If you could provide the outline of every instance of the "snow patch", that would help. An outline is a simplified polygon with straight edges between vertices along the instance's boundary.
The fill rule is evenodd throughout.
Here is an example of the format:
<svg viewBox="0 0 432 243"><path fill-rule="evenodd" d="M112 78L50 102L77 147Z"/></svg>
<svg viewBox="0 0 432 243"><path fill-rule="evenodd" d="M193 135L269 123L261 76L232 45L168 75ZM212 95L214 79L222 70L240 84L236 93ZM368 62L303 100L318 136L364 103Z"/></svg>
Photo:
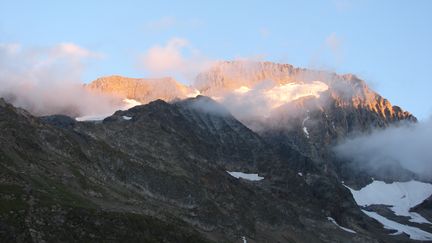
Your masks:
<svg viewBox="0 0 432 243"><path fill-rule="evenodd" d="M193 92L186 95L187 97L192 98L196 97L201 94L199 90L195 89L194 88Z"/></svg>
<svg viewBox="0 0 432 243"><path fill-rule="evenodd" d="M238 179L240 178L252 181L259 181L263 179L265 178L263 177L258 176L258 174L251 174L240 172L233 172L227 171L230 175Z"/></svg>
<svg viewBox="0 0 432 243"><path fill-rule="evenodd" d="M133 99L129 99L125 98L124 100L123 98L123 108L120 110L127 110L131 108L142 104L142 103L139 102Z"/></svg>
<svg viewBox="0 0 432 243"><path fill-rule="evenodd" d="M129 116L123 116L121 117L125 120L130 120L133 118Z"/></svg>
<svg viewBox="0 0 432 243"><path fill-rule="evenodd" d="M432 195L432 184L412 180L407 182L394 182L388 184L382 181L375 181L358 191L349 188L356 202L360 206L377 205L379 204L392 206L389 208L397 215L410 217L409 222L432 224L432 223L417 213L408 211L413 207L421 203L430 196Z"/></svg>
<svg viewBox="0 0 432 243"><path fill-rule="evenodd" d="M299 81L283 84L269 80L265 80L253 84L248 82L244 83L239 83L235 87L217 87L217 89L213 91L209 90L207 95L211 95L213 99L219 102L223 105L237 118L241 120L244 119L267 118L272 116L274 110L279 108L284 105L288 104L304 97L319 98L322 92L327 91L329 87L323 82L319 81L307 81L303 82Z"/></svg>
<svg viewBox="0 0 432 243"><path fill-rule="evenodd" d="M306 137L309 138L310 138L309 132L306 126L305 127L305 122L309 120L310 118L308 114L307 117L303 119L302 123L303 129L303 131ZM308 110L307 112L309 112Z"/></svg>
<svg viewBox="0 0 432 243"><path fill-rule="evenodd" d="M112 115L115 111L115 109L114 108L111 112L102 114L95 114L87 115L75 118L78 121L100 121ZM120 110L127 110L138 105L141 105L141 103L133 99L123 99L122 102L123 102L121 108L120 106Z"/></svg>
<svg viewBox="0 0 432 243"><path fill-rule="evenodd" d="M245 236L242 236L242 239L243 243L247 243L247 240Z"/></svg>
<svg viewBox="0 0 432 243"><path fill-rule="evenodd" d="M355 231L348 228L343 227L338 224L332 217L328 217L326 218L341 229L345 231L351 233L355 233L353 234L357 233Z"/></svg>
<svg viewBox="0 0 432 243"><path fill-rule="evenodd" d="M100 121L113 114L111 113L110 114L106 114L92 115L88 115L74 118L76 119L74 120L81 121Z"/></svg>
<svg viewBox="0 0 432 243"><path fill-rule="evenodd" d="M298 99L303 97L312 96L319 98L321 92L328 90L328 86L324 82L318 81L314 81L310 83L289 83L277 86L265 91L265 95L272 104L272 108L278 107L284 104Z"/></svg>
<svg viewBox="0 0 432 243"><path fill-rule="evenodd" d="M304 175L300 172L296 173L300 176L302 176Z"/></svg>
<svg viewBox="0 0 432 243"><path fill-rule="evenodd" d="M240 88L234 90L234 92L242 94L249 92L251 89L249 87L245 86L241 86Z"/></svg>
<svg viewBox="0 0 432 243"><path fill-rule="evenodd" d="M374 212L366 211L367 210L362 210L365 214L372 218L376 219L379 222L385 227L383 228L397 230L397 232L391 235L397 235L403 233L404 233L408 234L411 239L415 240L428 241L432 240L432 234L415 227L410 226L401 224L397 222L390 220Z"/></svg>
<svg viewBox="0 0 432 243"><path fill-rule="evenodd" d="M309 138L310 138L310 136L307 128L305 127L303 127L303 131L306 137Z"/></svg>

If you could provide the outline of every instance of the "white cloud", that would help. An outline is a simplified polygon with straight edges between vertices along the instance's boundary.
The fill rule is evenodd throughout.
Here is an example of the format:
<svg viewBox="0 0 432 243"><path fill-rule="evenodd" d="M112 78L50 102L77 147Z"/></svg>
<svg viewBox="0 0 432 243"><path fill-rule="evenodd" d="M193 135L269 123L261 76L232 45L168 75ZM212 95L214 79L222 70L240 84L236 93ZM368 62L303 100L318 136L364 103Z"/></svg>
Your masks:
<svg viewBox="0 0 432 243"><path fill-rule="evenodd" d="M73 43L60 43L50 50L52 50L52 55L55 56L65 56L69 57L86 58L101 58L102 54L95 52L90 51L77 45Z"/></svg>
<svg viewBox="0 0 432 243"><path fill-rule="evenodd" d="M21 48L21 46L17 43L0 43L0 51L5 52L10 54L17 53Z"/></svg>
<svg viewBox="0 0 432 243"><path fill-rule="evenodd" d="M320 81L313 81L305 83L294 83L280 84L270 81L263 81L251 86L242 86L239 88L232 91L226 91L219 94L219 96L213 98L222 104L237 118L243 121L252 120L256 119L261 120L267 118L280 107L290 103L298 99L309 96L312 97L319 98L321 93L328 90L328 86L324 83Z"/></svg>
<svg viewBox="0 0 432 243"><path fill-rule="evenodd" d="M212 65L213 61L210 60L201 55L199 51L192 47L188 40L181 38L172 38L164 45L156 45L150 48L145 54L140 56L139 61L139 66L150 72L153 75L158 75L173 76L179 79L183 79L192 80L200 72L208 68Z"/></svg>
<svg viewBox="0 0 432 243"><path fill-rule="evenodd" d="M149 49L143 58L143 62L144 66L152 72L158 73L163 72L175 70L182 67L186 61L182 55L182 49L188 46L188 41L184 39L178 38L174 38L170 40L165 46L156 45Z"/></svg>
<svg viewBox="0 0 432 243"><path fill-rule="evenodd" d="M59 113L63 113L80 115L97 112L100 110L108 110L112 108L111 99L107 97L90 93L83 88L81 77L85 67L85 61L91 58L99 57L100 55L77 45L72 43L62 43L51 47L35 48L25 48L18 44L0 44L0 97L2 97L16 106L24 108L37 115L45 115Z"/></svg>
<svg viewBox="0 0 432 243"><path fill-rule="evenodd" d="M368 169L373 170L385 166L394 164L398 164L407 169L431 180L432 176L432 150L429 148L432 143L432 117L428 121L420 122L416 124L408 124L397 127L391 127L384 130L378 130L368 135L363 135L347 140L335 148L335 150L339 156L353 160L360 165L366 165Z"/></svg>

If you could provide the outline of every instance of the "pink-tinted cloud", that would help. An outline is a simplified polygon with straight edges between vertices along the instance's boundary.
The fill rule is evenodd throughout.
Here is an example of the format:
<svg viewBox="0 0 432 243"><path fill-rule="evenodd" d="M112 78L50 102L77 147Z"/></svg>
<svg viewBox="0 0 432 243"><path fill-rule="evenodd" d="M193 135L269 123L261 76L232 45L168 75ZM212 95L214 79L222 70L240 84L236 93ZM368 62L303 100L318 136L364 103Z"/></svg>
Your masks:
<svg viewBox="0 0 432 243"><path fill-rule="evenodd" d="M98 58L102 55L91 51L72 43L62 43L51 47L33 48L25 48L18 44L0 44L0 97L2 97L16 106L24 108L36 115L46 115L59 113L73 115L79 115L103 112L113 109L114 101L109 97L91 93L83 88L81 77L85 67L85 61L91 58Z"/></svg>
<svg viewBox="0 0 432 243"><path fill-rule="evenodd" d="M210 67L214 62L204 56L196 49L192 47L188 40L181 38L173 38L163 45L156 45L152 47L144 54L139 57L139 66L156 76L173 76L180 79L192 80L200 72Z"/></svg>

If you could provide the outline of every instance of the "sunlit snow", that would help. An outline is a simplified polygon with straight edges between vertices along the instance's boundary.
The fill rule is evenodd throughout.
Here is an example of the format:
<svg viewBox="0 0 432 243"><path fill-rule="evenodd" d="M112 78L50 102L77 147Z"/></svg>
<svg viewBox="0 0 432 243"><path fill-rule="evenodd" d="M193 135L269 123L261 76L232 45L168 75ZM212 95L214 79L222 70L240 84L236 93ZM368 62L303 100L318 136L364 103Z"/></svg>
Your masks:
<svg viewBox="0 0 432 243"><path fill-rule="evenodd" d="M243 94L249 92L251 89L249 87L245 86L241 86L240 88L234 90L234 92Z"/></svg>
<svg viewBox="0 0 432 243"><path fill-rule="evenodd" d="M186 97L192 97L192 98L196 97L201 94L199 90L195 89L194 89L192 93L187 94Z"/></svg>
<svg viewBox="0 0 432 243"><path fill-rule="evenodd" d="M328 90L328 86L324 83L320 81L314 81L310 83L290 83L277 86L265 91L265 95L271 103L272 108L278 107L284 104L306 96L314 96L319 99L320 93Z"/></svg>
<svg viewBox="0 0 432 243"><path fill-rule="evenodd" d="M143 104L133 99L127 99L127 98L122 100L123 102L123 108L120 110L127 110L138 105L139 105Z"/></svg>

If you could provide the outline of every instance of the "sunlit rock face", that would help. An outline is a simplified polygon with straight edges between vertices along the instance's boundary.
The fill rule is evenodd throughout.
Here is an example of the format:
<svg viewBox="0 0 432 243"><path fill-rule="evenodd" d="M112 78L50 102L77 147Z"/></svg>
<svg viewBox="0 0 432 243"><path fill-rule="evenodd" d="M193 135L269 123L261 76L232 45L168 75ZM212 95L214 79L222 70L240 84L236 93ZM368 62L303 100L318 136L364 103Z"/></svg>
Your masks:
<svg viewBox="0 0 432 243"><path fill-rule="evenodd" d="M294 78L298 70L291 65L287 64L278 64L270 62L231 61L227 61L225 62L220 62L216 64L208 70L198 75L195 81L195 87L202 92L210 96L216 96L223 92L237 89L242 86L251 87L256 85L265 80L270 80L278 84L284 84L298 81Z"/></svg>
<svg viewBox="0 0 432 243"><path fill-rule="evenodd" d="M190 97L194 97L200 94L210 97L226 105L233 115L243 121L250 120L256 121L271 117L272 112L279 115L281 110L286 111L288 107L296 109L290 111L291 116L300 113L304 110L322 110L332 105L343 108L367 110L377 114L385 123L406 119L415 121L415 117L396 106L392 106L390 102L369 88L364 81L351 74L341 75L329 72L296 68L291 65L268 62L236 61L226 61L217 63L207 70L197 75L196 79L192 81L193 86L187 86L178 82L172 78L144 79L129 78L120 76L112 76L100 78L85 86L86 88L104 93L113 94L122 98L133 99L143 104L159 99L169 101ZM315 99L314 105L303 106L308 99Z"/></svg>
<svg viewBox="0 0 432 243"><path fill-rule="evenodd" d="M86 88L104 93L112 94L121 98L132 99L144 104L148 103L154 100L161 99L166 101L170 101L180 97L180 99L198 95L198 91L184 85L171 78L144 79L121 77L123 76L110 76L106 77L103 77L96 80L87 85Z"/></svg>
<svg viewBox="0 0 432 243"><path fill-rule="evenodd" d="M329 72L296 68L291 65L268 62L234 61L230 62L220 62L207 71L200 74L196 78L194 86L203 94L215 98L222 102L226 96L232 92L237 95L247 95L248 101L252 98L258 99L262 102L269 103L265 108L269 109L273 109L300 99L307 97L320 98L318 105L320 109L333 103L340 107L350 107L358 109L365 109L376 113L382 118L389 121L405 119L416 120L413 116L399 107L390 105L391 103L369 88L364 81L352 74L340 75ZM227 99L232 103L232 96L230 95Z"/></svg>

